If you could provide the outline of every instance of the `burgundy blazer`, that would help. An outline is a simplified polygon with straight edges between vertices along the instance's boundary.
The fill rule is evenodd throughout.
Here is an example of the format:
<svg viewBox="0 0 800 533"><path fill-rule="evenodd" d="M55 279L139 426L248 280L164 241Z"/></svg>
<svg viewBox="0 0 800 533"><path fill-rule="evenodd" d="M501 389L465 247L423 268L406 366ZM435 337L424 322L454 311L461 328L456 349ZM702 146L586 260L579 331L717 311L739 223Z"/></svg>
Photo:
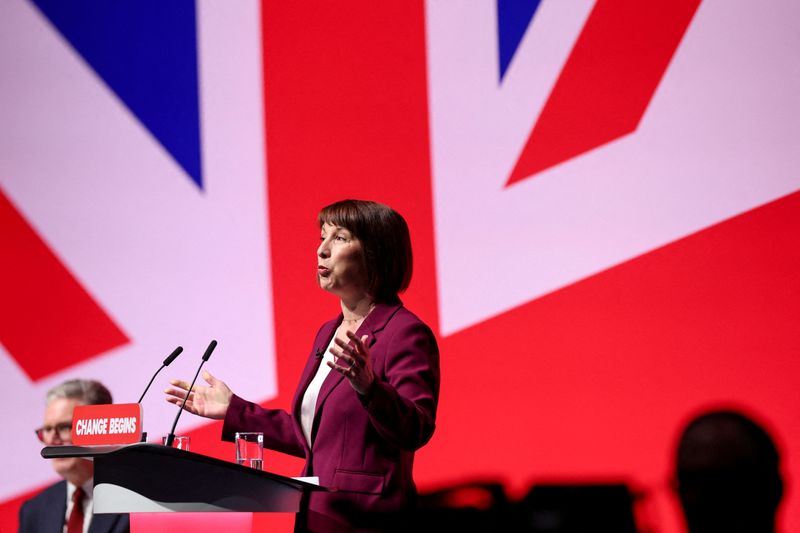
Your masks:
<svg viewBox="0 0 800 533"><path fill-rule="evenodd" d="M304 392L320 366L321 357L342 320L342 315L324 324L318 332L293 400L291 414L279 409L268 409L234 396L224 420L223 439L232 441L236 431L262 431L266 447L308 459L302 475L319 476L321 485L337 489L330 493L312 493L299 519L308 521L304 526L313 531L335 531L339 525L348 530L368 513L400 511L416 503L416 489L412 476L414 452L429 441L434 431L440 381L438 345L431 329L412 313L399 304L377 304L356 333L360 337L366 334L376 381L368 398L358 394L341 374L332 370L323 383L317 401L312 431L312 447L307 446L300 424L300 408Z"/></svg>

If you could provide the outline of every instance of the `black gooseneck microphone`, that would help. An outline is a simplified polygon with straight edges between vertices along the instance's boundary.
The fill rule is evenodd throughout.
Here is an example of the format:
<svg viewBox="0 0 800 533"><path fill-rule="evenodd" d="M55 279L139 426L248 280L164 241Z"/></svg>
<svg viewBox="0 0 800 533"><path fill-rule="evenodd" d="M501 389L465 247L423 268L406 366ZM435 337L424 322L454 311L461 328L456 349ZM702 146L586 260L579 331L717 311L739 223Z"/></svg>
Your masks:
<svg viewBox="0 0 800 533"><path fill-rule="evenodd" d="M164 367L169 366L180 354L183 350L182 346L178 346L163 362L161 366L155 373L141 395L137 403L140 404L153 382L155 378L160 372ZM147 434L146 432L142 432L141 442L146 442Z"/></svg>
<svg viewBox="0 0 800 533"><path fill-rule="evenodd" d="M172 363L180 354L183 350L182 346L178 346L163 362L161 366L155 373L152 377L150 381L141 395L137 403L141 403L142 400L152 384L155 378L160 372L164 368Z"/></svg>
<svg viewBox="0 0 800 533"><path fill-rule="evenodd" d="M204 363L209 359L217 344L217 340L212 340L206 350L202 358L201 364L200 364L177 414L172 427L166 441L165 446L172 447L175 436L174 432L180 416L188 399L189 394L192 390L197 378Z"/></svg>

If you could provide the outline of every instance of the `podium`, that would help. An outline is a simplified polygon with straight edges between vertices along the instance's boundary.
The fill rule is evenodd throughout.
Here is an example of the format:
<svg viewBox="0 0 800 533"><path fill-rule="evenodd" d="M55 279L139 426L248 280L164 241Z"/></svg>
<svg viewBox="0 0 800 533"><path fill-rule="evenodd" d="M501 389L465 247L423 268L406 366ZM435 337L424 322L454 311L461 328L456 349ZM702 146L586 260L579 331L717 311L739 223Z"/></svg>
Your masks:
<svg viewBox="0 0 800 533"><path fill-rule="evenodd" d="M302 496L308 492L329 490L317 485L190 452L147 442L121 446L59 446L45 447L40 454L46 459L80 457L94 460L94 513L230 512L299 512Z"/></svg>

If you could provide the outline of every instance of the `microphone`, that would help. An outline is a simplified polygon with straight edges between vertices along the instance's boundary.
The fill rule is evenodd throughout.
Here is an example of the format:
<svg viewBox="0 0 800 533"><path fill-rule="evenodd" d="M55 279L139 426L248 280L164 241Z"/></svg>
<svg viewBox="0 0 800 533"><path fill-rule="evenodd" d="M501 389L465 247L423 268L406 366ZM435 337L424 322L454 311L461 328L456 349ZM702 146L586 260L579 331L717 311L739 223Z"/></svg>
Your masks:
<svg viewBox="0 0 800 533"><path fill-rule="evenodd" d="M152 377L139 399L136 403L141 403L142 400L152 384L155 378L160 372L164 368L172 363L184 349L179 345L163 362L161 366Z"/></svg>
<svg viewBox="0 0 800 533"><path fill-rule="evenodd" d="M217 341L216 340L212 340L202 357L203 362L204 362L208 361L210 357L212 352L213 352L217 345ZM202 362L201 365L202 367Z"/></svg>
<svg viewBox="0 0 800 533"><path fill-rule="evenodd" d="M155 373L148 384L137 402L140 404L153 382L155 378L160 372L164 367L169 366L180 354L183 350L182 346L178 346L163 362L161 366ZM141 442L146 442L147 432L142 432Z"/></svg>
<svg viewBox="0 0 800 533"><path fill-rule="evenodd" d="M315 353L315 358L320 359L323 357L324 353L324 351L320 349L317 349Z"/></svg>
<svg viewBox="0 0 800 533"><path fill-rule="evenodd" d="M217 344L217 340L212 340L206 350L202 358L201 364L200 364L177 414L172 427L166 441L165 446L172 447L175 436L174 432L178 421L188 399L188 397L191 392L202 367L205 362L208 361Z"/></svg>

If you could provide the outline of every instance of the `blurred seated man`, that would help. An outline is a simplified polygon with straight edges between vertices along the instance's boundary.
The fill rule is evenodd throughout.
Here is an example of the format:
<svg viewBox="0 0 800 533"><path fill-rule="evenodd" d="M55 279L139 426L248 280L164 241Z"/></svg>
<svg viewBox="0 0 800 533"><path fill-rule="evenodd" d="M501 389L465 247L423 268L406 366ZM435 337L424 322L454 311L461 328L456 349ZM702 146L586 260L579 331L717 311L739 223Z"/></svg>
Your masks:
<svg viewBox="0 0 800 533"><path fill-rule="evenodd" d="M93 515L93 463L89 460L77 458L50 459L53 468L62 479L22 505L19 515L19 533L121 533L130 531L128 515L104 514ZM36 430L37 437L47 446L71 444L71 432L74 406L112 403L112 397L107 388L97 381L76 379L67 381L53 388L47 394L43 427Z"/></svg>
<svg viewBox="0 0 800 533"><path fill-rule="evenodd" d="M783 493L783 484L780 476L778 451L768 433L756 423L742 414L731 411L714 411L701 415L690 422L681 435L677 450L676 487L684 511L689 533L727 532L770 533L775 532L775 515Z"/></svg>

